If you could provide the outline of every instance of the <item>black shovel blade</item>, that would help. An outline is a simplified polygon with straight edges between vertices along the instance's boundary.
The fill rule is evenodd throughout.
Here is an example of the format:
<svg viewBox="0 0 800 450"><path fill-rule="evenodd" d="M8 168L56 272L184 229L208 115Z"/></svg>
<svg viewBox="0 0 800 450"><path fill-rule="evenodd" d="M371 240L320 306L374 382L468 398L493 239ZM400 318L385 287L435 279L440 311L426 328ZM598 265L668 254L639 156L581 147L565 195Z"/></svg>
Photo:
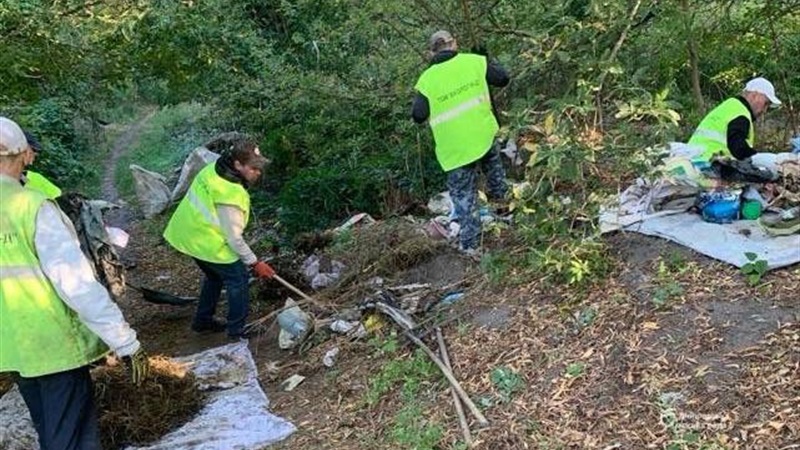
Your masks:
<svg viewBox="0 0 800 450"><path fill-rule="evenodd" d="M128 285L141 292L143 299L151 303L162 305L183 306L195 303L198 299L198 297L186 297L178 296L164 292L155 290L149 288L137 286Z"/></svg>

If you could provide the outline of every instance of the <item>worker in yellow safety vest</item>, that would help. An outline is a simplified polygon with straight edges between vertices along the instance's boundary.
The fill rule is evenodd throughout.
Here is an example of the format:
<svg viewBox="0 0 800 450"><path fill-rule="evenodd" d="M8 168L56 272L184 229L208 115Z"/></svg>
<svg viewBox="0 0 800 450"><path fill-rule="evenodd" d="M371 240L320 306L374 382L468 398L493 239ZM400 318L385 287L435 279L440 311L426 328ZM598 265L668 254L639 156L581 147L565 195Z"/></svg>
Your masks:
<svg viewBox="0 0 800 450"><path fill-rule="evenodd" d="M708 113L700 123L688 142L698 153L691 161L699 167L707 166L713 157L718 156L743 160L756 154L755 145L755 120L765 113L770 105L780 105L781 101L777 98L773 84L766 79L759 77L747 82L741 95L726 100Z"/></svg>
<svg viewBox="0 0 800 450"><path fill-rule="evenodd" d="M30 170L24 170L21 180L24 187L38 191L44 194L48 199L55 199L63 193L60 188L49 180L43 175L37 172ZM34 159L42 152L42 146L36 137L27 131L23 130L26 138L30 146L33 151Z"/></svg>
<svg viewBox="0 0 800 450"><path fill-rule="evenodd" d="M429 48L432 55L430 66L423 72L416 84L417 93L412 106L412 117L416 123L428 122L435 142L435 154L440 165L447 174L447 183L455 214L460 226L460 250L470 256L477 256L480 227L477 203L477 169L481 168L487 179L488 195L492 201L504 199L507 190L504 171L495 139L499 126L494 112L488 86L504 87L509 83L509 75L501 66L484 55L471 53L459 53L456 39L448 31L438 31L429 38Z"/></svg>
<svg viewBox="0 0 800 450"><path fill-rule="evenodd" d="M127 365L133 382L139 384L146 376L149 368L147 359L135 332L128 324L107 291L96 279L92 266L83 253L71 222L50 199L37 191L23 188L19 181L25 167L33 161L34 155L20 127L10 119L0 116L0 373L11 373L28 408L39 438L40 448L70 450L99 449L98 425L89 366L104 357L111 348Z"/></svg>
<svg viewBox="0 0 800 450"><path fill-rule="evenodd" d="M229 339L236 341L247 337L244 328L249 308L249 268L259 279L271 278L275 273L270 265L259 260L241 236L250 218L250 197L247 189L259 179L267 162L254 142L250 140L241 140L225 151L216 162L208 164L197 175L168 223L163 236L172 247L194 259L204 275L197 309L191 326L192 330L199 333L227 331ZM228 309L227 324L216 320L214 316L223 286L227 291Z"/></svg>

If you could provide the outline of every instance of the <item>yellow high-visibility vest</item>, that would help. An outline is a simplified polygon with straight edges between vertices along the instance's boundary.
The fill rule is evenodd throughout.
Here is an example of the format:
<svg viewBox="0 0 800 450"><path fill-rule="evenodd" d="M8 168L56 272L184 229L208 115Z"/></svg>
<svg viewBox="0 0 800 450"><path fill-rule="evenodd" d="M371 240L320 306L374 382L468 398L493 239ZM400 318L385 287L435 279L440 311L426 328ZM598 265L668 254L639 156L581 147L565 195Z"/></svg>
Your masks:
<svg viewBox="0 0 800 450"><path fill-rule="evenodd" d="M430 110L429 122L435 142L435 153L443 171L449 171L467 165L481 158L489 151L499 127L492 110L489 88L486 79L487 59L483 56L472 54L459 54L448 60L431 66L420 76L415 88L428 99Z"/></svg>
<svg viewBox="0 0 800 450"><path fill-rule="evenodd" d="M198 173L170 220L163 234L164 238L178 251L203 261L214 263L227 264L238 260L239 256L228 244L216 210L216 204L224 204L236 206L245 212L245 227L249 219L250 207L250 196L241 184L231 182L219 176L215 170L215 163L210 163Z"/></svg>
<svg viewBox="0 0 800 450"><path fill-rule="evenodd" d="M707 114L701 122L687 144L703 149L701 153L693 159L693 162L708 162L716 155L732 157L727 141L727 132L728 124L734 119L740 116L746 117L750 123L748 136L746 141L753 148L755 140L754 127L749 109L737 98L730 98L719 105Z"/></svg>
<svg viewBox="0 0 800 450"><path fill-rule="evenodd" d="M59 197L62 193L60 188L42 175L36 172L28 170L25 175L27 180L24 187L30 189L43 193L47 198L52 199Z"/></svg>
<svg viewBox="0 0 800 450"><path fill-rule="evenodd" d="M34 377L66 371L87 365L103 357L108 351L106 345L80 321L76 313L63 302L41 268L35 248L34 239L37 213L47 199L43 194L23 187L17 182L0 178L0 372L17 372L24 377Z"/></svg>

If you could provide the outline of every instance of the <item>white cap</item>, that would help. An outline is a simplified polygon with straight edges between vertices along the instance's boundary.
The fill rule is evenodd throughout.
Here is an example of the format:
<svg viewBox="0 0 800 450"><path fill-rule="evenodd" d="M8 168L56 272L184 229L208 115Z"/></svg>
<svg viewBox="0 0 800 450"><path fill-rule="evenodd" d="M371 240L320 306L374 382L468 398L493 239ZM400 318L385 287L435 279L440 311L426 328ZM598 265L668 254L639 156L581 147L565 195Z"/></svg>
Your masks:
<svg viewBox="0 0 800 450"><path fill-rule="evenodd" d="M8 156L20 154L30 147L22 129L13 121L4 117L0 117L0 156Z"/></svg>
<svg viewBox="0 0 800 450"><path fill-rule="evenodd" d="M751 80L746 84L744 90L750 92L755 92L760 93L766 96L770 101L774 105L779 105L782 103L776 96L774 87L772 83L766 79L762 77L758 77Z"/></svg>

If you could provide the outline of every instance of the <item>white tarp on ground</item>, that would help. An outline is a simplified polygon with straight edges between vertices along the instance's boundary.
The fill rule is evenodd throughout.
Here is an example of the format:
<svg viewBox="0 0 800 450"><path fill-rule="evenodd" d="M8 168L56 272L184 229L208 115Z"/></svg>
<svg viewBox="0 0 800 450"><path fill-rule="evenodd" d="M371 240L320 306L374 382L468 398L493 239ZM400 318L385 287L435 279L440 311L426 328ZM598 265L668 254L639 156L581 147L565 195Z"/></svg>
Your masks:
<svg viewBox="0 0 800 450"><path fill-rule="evenodd" d="M706 222L697 214L687 212L665 211L652 214L634 214L626 216L618 216L609 210L601 214L600 221L601 233L617 230L631 231L647 235L660 237L690 248L707 256L741 267L748 262L745 253L751 252L757 254L759 259L767 260L770 270L800 262L800 235L781 236L775 237L767 235L756 221L743 220L723 225Z"/></svg>
<svg viewBox="0 0 800 450"><path fill-rule="evenodd" d="M246 343L238 343L211 349L185 358L176 358L176 361L192 363L192 370L198 378L201 388L209 391L205 406L194 419L150 446L131 448L127 450L256 450L285 439L296 430L293 424L268 412L269 400L258 384L256 367ZM30 417L18 390L15 388L0 398L0 450L29 450L38 447L36 436Z"/></svg>

